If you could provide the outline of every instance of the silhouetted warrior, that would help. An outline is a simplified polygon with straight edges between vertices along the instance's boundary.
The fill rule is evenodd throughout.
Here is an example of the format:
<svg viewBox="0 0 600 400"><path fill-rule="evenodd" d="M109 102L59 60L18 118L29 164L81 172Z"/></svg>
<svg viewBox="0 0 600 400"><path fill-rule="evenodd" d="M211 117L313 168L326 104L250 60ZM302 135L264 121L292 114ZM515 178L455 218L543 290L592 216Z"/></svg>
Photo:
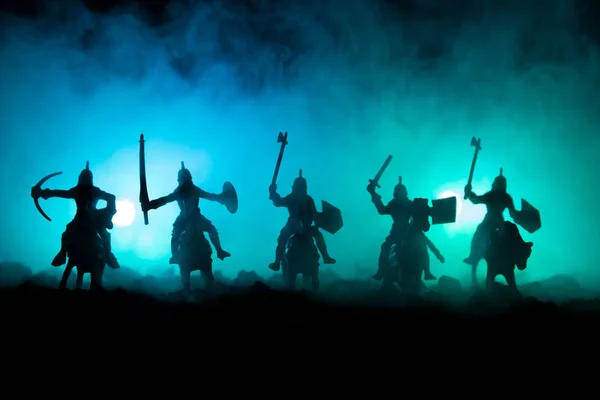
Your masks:
<svg viewBox="0 0 600 400"><path fill-rule="evenodd" d="M93 175L89 168L89 162L86 162L86 168L79 174L78 185L68 190L55 190L34 188L32 191L32 197L40 197L44 199L55 198L73 199L76 203L77 209L74 219L67 225L66 229L61 238L61 248L59 252L52 261L52 265L58 267L66 263L68 245L73 237L77 233L78 225L91 222L102 240L103 247L107 255L106 261L108 266L112 268L119 268L120 266L111 249L111 236L107 229L112 229L113 225L111 220L116 210L116 196L105 192L93 185ZM99 200L103 200L107 202L106 210L97 210L97 204Z"/></svg>
<svg viewBox="0 0 600 400"><path fill-rule="evenodd" d="M379 280L383 279L384 272L388 264L389 253L391 246L395 243L401 245L403 239L407 232L409 222L412 210L412 202L408 197L408 192L406 187L402 182L402 177L399 177L399 183L394 187L393 198L387 205L383 204L381 195L377 193L375 185L371 183L367 186L367 190L371 195L371 199L380 215L391 215L393 222L390 233L386 238L382 245L378 263L378 269L375 275L373 275L373 279ZM431 273L427 267L424 272L426 280L434 280L435 278Z"/></svg>
<svg viewBox="0 0 600 400"><path fill-rule="evenodd" d="M297 231L302 227L309 227L310 231L316 242L317 247L323 258L324 264L335 264L336 260L329 255L323 234L319 231L318 227L313 225L314 220L317 213L315 203L313 199L307 192L307 181L302 175L301 169L299 175L294 181L291 194L281 197L277 192L277 185L273 184L269 187L270 197L275 207L284 207L288 209L289 213L288 221L280 233L277 243L275 262L270 264L269 268L274 271L279 271L282 259L284 255L287 242L291 235Z"/></svg>
<svg viewBox="0 0 600 400"><path fill-rule="evenodd" d="M198 229L208 233L209 237L217 252L217 257L222 260L232 255L222 248L217 230L210 220L201 214L199 206L199 199L204 199L217 202L224 205L224 197L220 194L209 193L196 186L193 182L191 172L183 166L178 173L178 186L172 194L150 201L147 205L142 204L143 211L157 209L176 200L180 209L180 213L173 225L171 244L171 248L172 256L170 260L170 264L179 264L179 239L188 224L195 224Z"/></svg>
<svg viewBox="0 0 600 400"><path fill-rule="evenodd" d="M507 192L507 180L502 174L502 169L500 169L500 174L493 181L491 191L481 195L477 195L472 192L471 185L465 185L465 194L470 201L474 204L486 204L487 212L482 223L478 226L472 239L470 253L469 257L463 260L467 264L475 266L484 258L486 245L492 231L502 228L505 220L503 214L507 208L512 219L516 218L516 211L512 197Z"/></svg>

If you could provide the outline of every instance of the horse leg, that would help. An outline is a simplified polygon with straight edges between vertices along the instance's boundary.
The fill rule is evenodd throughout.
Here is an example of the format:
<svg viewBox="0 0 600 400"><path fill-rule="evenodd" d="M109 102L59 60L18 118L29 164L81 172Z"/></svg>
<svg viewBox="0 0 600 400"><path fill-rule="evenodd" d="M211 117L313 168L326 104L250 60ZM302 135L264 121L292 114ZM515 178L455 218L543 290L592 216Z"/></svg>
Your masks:
<svg viewBox="0 0 600 400"><path fill-rule="evenodd" d="M190 277L191 273L188 268L180 268L180 274L182 286L183 290L187 292L191 290Z"/></svg>
<svg viewBox="0 0 600 400"><path fill-rule="evenodd" d="M312 280L312 274L307 272L303 273L302 276L304 289L308 290L311 286Z"/></svg>
<svg viewBox="0 0 600 400"><path fill-rule="evenodd" d="M320 286L319 275L319 267L317 266L314 271L311 277L312 283L312 290L316 292L317 291L318 291Z"/></svg>
<svg viewBox="0 0 600 400"><path fill-rule="evenodd" d="M102 276L101 272L94 268L90 272L90 291L94 291L98 290L102 288Z"/></svg>
<svg viewBox="0 0 600 400"><path fill-rule="evenodd" d="M76 283L75 288L79 290L82 288L83 282L84 273L79 271L78 267L77 269L76 267Z"/></svg>
<svg viewBox="0 0 600 400"><path fill-rule="evenodd" d="M521 297L522 296L516 285L516 280L514 268L512 268L512 269L504 274L509 290L514 294L519 297Z"/></svg>
<svg viewBox="0 0 600 400"><path fill-rule="evenodd" d="M201 272L203 280L204 280L206 290L207 289L211 289L214 285L215 280L211 264L206 270L202 270Z"/></svg>
<svg viewBox="0 0 600 400"><path fill-rule="evenodd" d="M479 285L477 277L477 269L479 262L479 260L472 265L471 278L472 276L472 285L475 290L479 289Z"/></svg>
<svg viewBox="0 0 600 400"><path fill-rule="evenodd" d="M71 272L74 267L74 264L69 260L65 269L62 276L59 286L59 290L63 290L66 289L67 283Z"/></svg>
<svg viewBox="0 0 600 400"><path fill-rule="evenodd" d="M488 265L487 271L486 274L486 289L488 293L492 293L494 289L495 279L497 275L493 270L492 266Z"/></svg>
<svg viewBox="0 0 600 400"><path fill-rule="evenodd" d="M296 287L297 276L298 274L294 272L288 270L287 273L287 285L289 290L294 290Z"/></svg>

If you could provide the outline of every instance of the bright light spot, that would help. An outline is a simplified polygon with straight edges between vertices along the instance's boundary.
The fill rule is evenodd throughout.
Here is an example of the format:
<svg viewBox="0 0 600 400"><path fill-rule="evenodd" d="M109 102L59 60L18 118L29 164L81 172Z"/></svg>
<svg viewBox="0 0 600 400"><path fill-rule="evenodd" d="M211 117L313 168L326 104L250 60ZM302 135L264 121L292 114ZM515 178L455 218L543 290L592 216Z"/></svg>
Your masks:
<svg viewBox="0 0 600 400"><path fill-rule="evenodd" d="M462 200L455 192L451 191L443 191L438 197L438 199L442 199L446 198L455 197L457 198L457 216L461 215L462 209Z"/></svg>
<svg viewBox="0 0 600 400"><path fill-rule="evenodd" d="M134 204L129 200L118 200L116 203L116 207L117 211L112 220L113 224L118 227L126 227L131 225L135 219L136 211Z"/></svg>
<svg viewBox="0 0 600 400"><path fill-rule="evenodd" d="M439 199L455 196L457 199L457 218L455 223L449 224L444 224L444 229L450 236L463 235L472 235L478 225L484 218L487 208L483 205L474 205L469 201L465 201L462 196L457 193L462 193L462 189L458 189L465 185L461 182L455 182L444 186L440 188L436 197ZM484 193L487 186L487 182L474 182L473 186L476 193Z"/></svg>

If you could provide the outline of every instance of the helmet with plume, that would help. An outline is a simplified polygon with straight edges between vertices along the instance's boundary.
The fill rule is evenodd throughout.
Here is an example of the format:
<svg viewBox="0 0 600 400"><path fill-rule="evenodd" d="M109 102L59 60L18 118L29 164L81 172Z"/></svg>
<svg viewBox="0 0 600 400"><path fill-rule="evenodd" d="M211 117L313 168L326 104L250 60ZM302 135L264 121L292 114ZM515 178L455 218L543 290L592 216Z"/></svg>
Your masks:
<svg viewBox="0 0 600 400"><path fill-rule="evenodd" d="M89 161L86 161L86 167L81 172L78 179L78 184L81 185L93 185L93 175L90 169L89 168Z"/></svg>
<svg viewBox="0 0 600 400"><path fill-rule="evenodd" d="M192 182L192 176L189 170L185 168L184 162L182 160L181 164L181 168L178 172L178 175L177 179L179 184L183 184Z"/></svg>
<svg viewBox="0 0 600 400"><path fill-rule="evenodd" d="M307 193L307 182L305 178L303 177L302 172L302 168L301 170L300 168L298 177L294 180L292 188L292 192L297 193Z"/></svg>
<svg viewBox="0 0 600 400"><path fill-rule="evenodd" d="M399 180L398 184L394 187L394 190L393 197L398 199L400 198L404 198L408 197L408 192L406 187L403 183L402 176L399 176Z"/></svg>
<svg viewBox="0 0 600 400"><path fill-rule="evenodd" d="M506 191L507 189L507 182L506 178L503 174L503 168L500 168L500 172L499 174L494 180L492 184L492 190Z"/></svg>

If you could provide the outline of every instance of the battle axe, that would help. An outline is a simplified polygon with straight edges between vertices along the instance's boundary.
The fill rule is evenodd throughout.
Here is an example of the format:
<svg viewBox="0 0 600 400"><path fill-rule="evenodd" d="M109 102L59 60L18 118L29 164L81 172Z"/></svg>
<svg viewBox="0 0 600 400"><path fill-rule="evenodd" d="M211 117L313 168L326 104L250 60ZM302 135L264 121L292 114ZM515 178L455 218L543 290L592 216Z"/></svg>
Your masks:
<svg viewBox="0 0 600 400"><path fill-rule="evenodd" d="M471 140L471 145L475 148L472 162L468 179L467 184L467 186L471 186L478 154L481 149L481 138L477 139L473 136ZM468 193L465 193L464 197L465 201L468 197Z"/></svg>
<svg viewBox="0 0 600 400"><path fill-rule="evenodd" d="M279 132L277 140L277 143L281 143L281 145L279 153L274 172L271 185L275 185L276 184L284 152L285 148L288 144L287 140L288 134L286 131L285 133Z"/></svg>

